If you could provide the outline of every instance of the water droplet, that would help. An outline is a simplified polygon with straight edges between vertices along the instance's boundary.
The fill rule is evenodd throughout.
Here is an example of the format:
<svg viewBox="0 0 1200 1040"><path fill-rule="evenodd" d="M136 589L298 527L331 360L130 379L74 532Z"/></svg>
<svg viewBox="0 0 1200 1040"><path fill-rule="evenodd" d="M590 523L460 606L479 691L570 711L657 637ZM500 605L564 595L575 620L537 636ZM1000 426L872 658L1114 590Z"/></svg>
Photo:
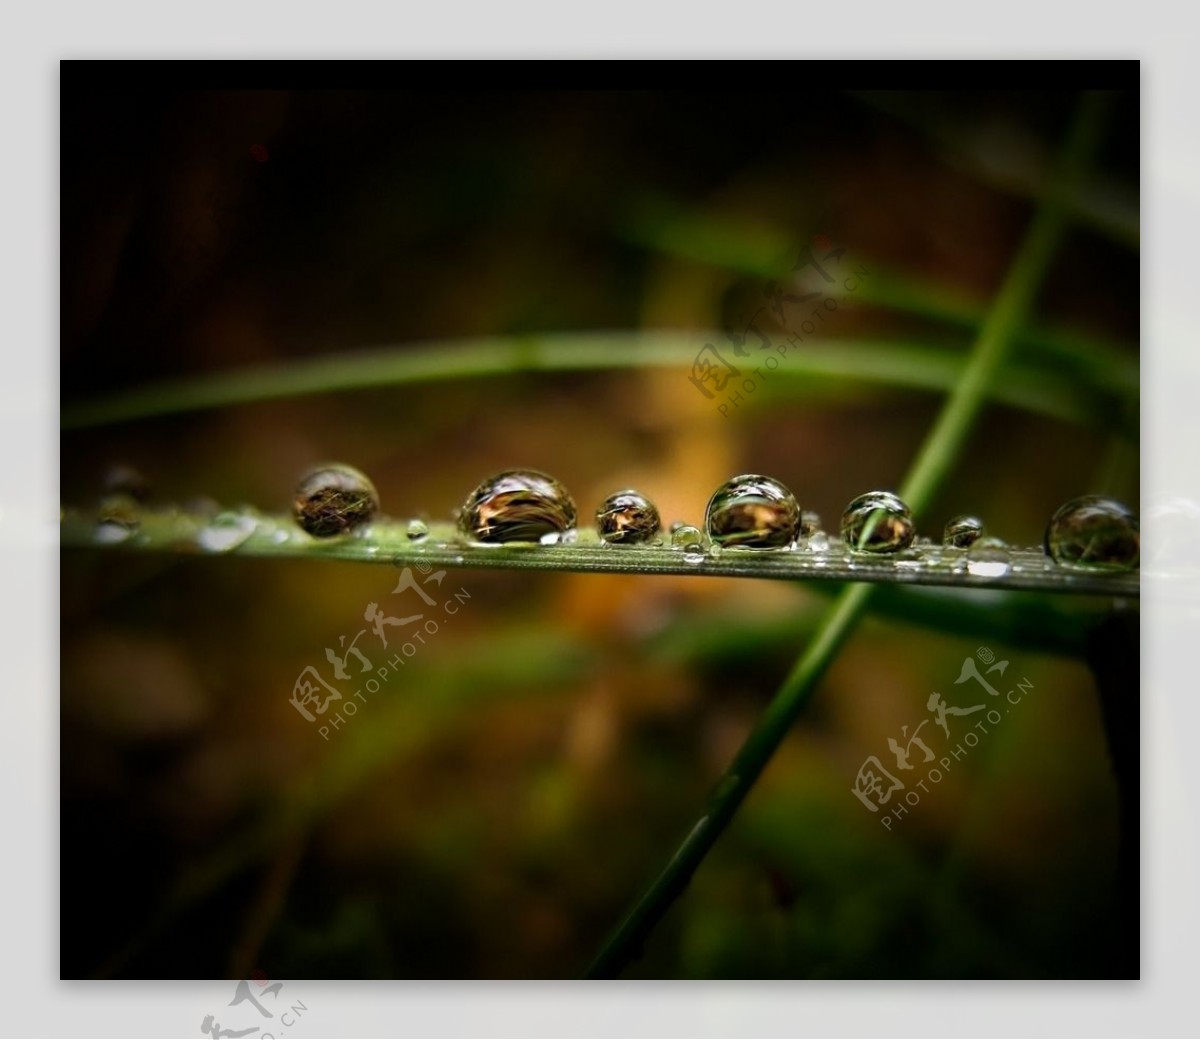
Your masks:
<svg viewBox="0 0 1200 1040"><path fill-rule="evenodd" d="M548 532L540 537L538 540L540 545L549 546L559 544L561 537L560 532Z"/></svg>
<svg viewBox="0 0 1200 1040"><path fill-rule="evenodd" d="M800 521L800 535L806 538L810 538L821 531L822 524L821 517L815 512L808 510L802 510Z"/></svg>
<svg viewBox="0 0 1200 1040"><path fill-rule="evenodd" d="M379 497L374 485L366 475L351 466L334 464L317 468L304 477L296 491L293 504L293 513L300 526L311 535L324 538L344 534L370 521L379 510Z"/></svg>
<svg viewBox="0 0 1200 1040"><path fill-rule="evenodd" d="M682 524L671 534L671 544L673 549L684 551L686 562L700 562L705 556L703 536L699 529L692 525Z"/></svg>
<svg viewBox="0 0 1200 1040"><path fill-rule="evenodd" d="M290 540L290 532L283 528L279 528L272 533L272 541L277 544L284 544Z"/></svg>
<svg viewBox="0 0 1200 1040"><path fill-rule="evenodd" d="M848 505L842 517L841 530L844 541L854 551L874 553L892 553L908 547L913 541L915 530L907 504L892 492L872 491L859 496Z"/></svg>
<svg viewBox="0 0 1200 1040"><path fill-rule="evenodd" d="M117 520L110 519L99 522L95 534L95 541L102 544L116 544L124 541L136 531L136 525L128 526Z"/></svg>
<svg viewBox="0 0 1200 1040"><path fill-rule="evenodd" d="M829 536L823 531L817 531L808 538L807 544L810 549L816 552L826 552L829 548Z"/></svg>
<svg viewBox="0 0 1200 1040"><path fill-rule="evenodd" d="M1045 552L1059 563L1072 564L1105 569L1132 569L1138 567L1140 555L1139 522L1129 509L1119 502L1099 496L1090 495L1074 499L1061 506L1053 515L1047 527L1044 542Z"/></svg>
<svg viewBox="0 0 1200 1040"><path fill-rule="evenodd" d="M967 515L959 515L948 521L944 529L943 544L948 547L961 548L968 548L982 536L984 531L984 526L981 520L976 517Z"/></svg>
<svg viewBox="0 0 1200 1040"><path fill-rule="evenodd" d="M427 523L419 518L416 518L409 521L406 531L407 538L411 541L418 541L427 537L429 533L429 529Z"/></svg>
<svg viewBox="0 0 1200 1040"><path fill-rule="evenodd" d="M649 499L634 490L624 490L609 496L597 510L596 521L601 540L609 544L638 544L652 541L661 532L661 520L657 509Z"/></svg>
<svg viewBox="0 0 1200 1040"><path fill-rule="evenodd" d="M197 541L202 548L211 552L224 552L229 551L245 542L258 527L258 522L254 517L243 512L227 511L217 515L197 534Z"/></svg>
<svg viewBox="0 0 1200 1040"><path fill-rule="evenodd" d="M140 523L138 503L128 494L118 493L107 496L101 501L98 512L98 524L95 534L96 541L102 544L116 544L124 541L138 530Z"/></svg>
<svg viewBox="0 0 1200 1040"><path fill-rule="evenodd" d="M479 542L500 543L519 541L538 542L545 534L562 534L576 525L576 506L565 487L551 476L536 470L507 470L482 482L467 499L460 513L459 525L464 534Z"/></svg>
<svg viewBox="0 0 1200 1040"><path fill-rule="evenodd" d="M971 576L993 578L1006 575L1011 570L1011 556L1007 545L999 538L986 536L978 539L969 549L967 555L967 571Z"/></svg>
<svg viewBox="0 0 1200 1040"><path fill-rule="evenodd" d="M725 548L786 548L796 539L801 519L801 512L796 499L782 483L769 477L755 474L746 474L732 478L717 489L708 502L705 517L706 528L713 542Z"/></svg>

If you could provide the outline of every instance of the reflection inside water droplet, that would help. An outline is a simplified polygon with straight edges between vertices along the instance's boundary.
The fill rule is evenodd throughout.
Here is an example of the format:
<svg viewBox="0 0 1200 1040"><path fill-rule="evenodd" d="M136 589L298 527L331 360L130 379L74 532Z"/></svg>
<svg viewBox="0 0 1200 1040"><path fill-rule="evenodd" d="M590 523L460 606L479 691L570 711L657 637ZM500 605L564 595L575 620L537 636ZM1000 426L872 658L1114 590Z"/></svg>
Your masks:
<svg viewBox="0 0 1200 1040"><path fill-rule="evenodd" d="M293 515L301 527L312 536L323 538L341 535L360 527L370 521L379 511L379 497L374 485L367 476L355 468L340 463L317 468L304 477L296 491L293 502Z"/></svg>
<svg viewBox="0 0 1200 1040"><path fill-rule="evenodd" d="M712 542L724 548L751 548L755 549L786 548L794 542L800 529L801 512L795 496L780 481L758 474L745 474L733 478L722 485L713 494L706 508L705 525Z"/></svg>
<svg viewBox="0 0 1200 1040"><path fill-rule="evenodd" d="M1045 552L1058 562L1094 568L1119 570L1137 568L1140 556L1140 537L1138 520L1128 508L1119 502L1100 496L1090 495L1071 500L1057 510L1048 524L1044 539Z"/></svg>
<svg viewBox="0 0 1200 1040"><path fill-rule="evenodd" d="M705 557L703 537L699 529L692 525L682 524L671 535L671 549L682 551L686 562L693 563L701 562Z"/></svg>
<svg viewBox="0 0 1200 1040"><path fill-rule="evenodd" d="M844 541L853 551L875 553L892 553L908 547L913 541L915 530L907 504L892 492L874 491L858 496L848 505L842 517L841 530Z"/></svg>
<svg viewBox="0 0 1200 1040"><path fill-rule="evenodd" d="M650 542L658 536L661 530L661 520L657 509L649 499L634 490L624 490L609 496L599 508L596 515L597 528L603 543L627 545Z"/></svg>
<svg viewBox="0 0 1200 1040"><path fill-rule="evenodd" d="M981 537L968 549L966 569L969 574L976 577L994 578L1004 576L1010 571L1012 563L1009 548L1001 539L993 537Z"/></svg>
<svg viewBox="0 0 1200 1040"><path fill-rule="evenodd" d="M245 513L227 511L219 514L204 528L197 535L197 542L204 550L212 552L222 552L229 551L245 542L258 527L258 523L255 518Z"/></svg>
<svg viewBox="0 0 1200 1040"><path fill-rule="evenodd" d="M469 537L481 543L538 542L546 535L561 535L576 525L576 506L565 487L554 478L536 469L506 471L484 481L468 497L459 514L459 528Z"/></svg>
<svg viewBox="0 0 1200 1040"><path fill-rule="evenodd" d="M955 517L948 521L944 529L943 538L943 544L948 547L961 548L968 548L982 536L984 531L984 526L981 520L976 517L967 515L963 515Z"/></svg>

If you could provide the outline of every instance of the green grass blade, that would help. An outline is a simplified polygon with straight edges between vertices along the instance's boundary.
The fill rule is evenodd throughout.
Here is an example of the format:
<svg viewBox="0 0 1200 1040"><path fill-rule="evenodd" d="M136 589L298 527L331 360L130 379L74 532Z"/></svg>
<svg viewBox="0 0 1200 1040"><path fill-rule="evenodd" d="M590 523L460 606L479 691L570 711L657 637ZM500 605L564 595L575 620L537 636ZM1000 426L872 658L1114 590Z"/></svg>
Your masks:
<svg viewBox="0 0 1200 1040"><path fill-rule="evenodd" d="M849 587L837 597L825 621L727 769L705 813L693 827L663 871L652 882L605 943L588 970L589 977L610 977L619 973L638 952L658 922L682 892L769 762L868 604L873 587L861 584ZM1042 201L983 326L962 379L948 399L906 479L902 491L918 515L963 449L970 427L985 402L987 386L997 377L1005 352L1026 317L1065 225L1064 198L1074 186L1098 140L1102 109L1098 95L1086 94L1049 192Z"/></svg>

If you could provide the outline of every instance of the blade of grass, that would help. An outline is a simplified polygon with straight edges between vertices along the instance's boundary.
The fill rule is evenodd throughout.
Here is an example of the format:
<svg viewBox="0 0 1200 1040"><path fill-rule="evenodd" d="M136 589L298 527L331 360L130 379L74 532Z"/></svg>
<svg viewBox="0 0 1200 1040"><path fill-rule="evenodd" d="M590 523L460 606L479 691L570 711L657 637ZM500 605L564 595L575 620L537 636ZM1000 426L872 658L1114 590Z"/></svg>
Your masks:
<svg viewBox="0 0 1200 1040"><path fill-rule="evenodd" d="M778 691L719 782L707 809L669 861L603 945L587 972L588 977L613 977L635 956L665 913L679 896L744 801L868 605L872 587L861 583L840 593L823 624ZM1102 98L1089 92L1084 97L1056 173L986 318L967 368L927 437L900 492L918 515L926 507L935 489L953 465L986 398L986 388L999 372L1004 353L1028 312L1065 226L1064 199L1076 182L1099 137Z"/></svg>
<svg viewBox="0 0 1200 1040"><path fill-rule="evenodd" d="M351 352L153 384L101 400L66 406L62 413L62 429L73 430L234 405L328 393L535 372L617 371L638 368L678 369L682 381L705 342L723 343L719 331L662 331L577 333L433 342ZM790 349L774 373L783 380L842 379L943 392L952 389L967 362L963 352L914 344L837 340ZM1099 421L1112 414L1105 395L1114 391L1111 374L1103 369L1078 372L1078 378L1064 379L1048 369L1013 365L990 391L1005 404L1070 422Z"/></svg>
<svg viewBox="0 0 1200 1040"><path fill-rule="evenodd" d="M118 531L125 537L115 544L101 540L113 533L112 525L71 513L60 524L60 545L139 553L194 553L201 551L241 556L355 562L380 566L573 571L585 573L624 573L833 582L895 583L981 589L1020 589L1076 595L1139 596L1139 573L1089 571L1056 564L1041 548L1012 549L1010 567L1003 575L979 576L969 573L965 552L920 546L885 556L853 555L840 541L822 552L796 551L769 553L735 549L695 556L667 546L610 546L602 543L595 528L581 528L569 544L543 545L532 543L478 546L465 540L451 523L428 524L428 535L416 543L407 536L408 523L381 519L355 535L320 540L306 535L290 516L244 516L253 528L236 546L225 546L228 527L212 530L213 518L171 509L138 510L135 530ZM205 541L214 537L223 539L219 549L205 549Z"/></svg>

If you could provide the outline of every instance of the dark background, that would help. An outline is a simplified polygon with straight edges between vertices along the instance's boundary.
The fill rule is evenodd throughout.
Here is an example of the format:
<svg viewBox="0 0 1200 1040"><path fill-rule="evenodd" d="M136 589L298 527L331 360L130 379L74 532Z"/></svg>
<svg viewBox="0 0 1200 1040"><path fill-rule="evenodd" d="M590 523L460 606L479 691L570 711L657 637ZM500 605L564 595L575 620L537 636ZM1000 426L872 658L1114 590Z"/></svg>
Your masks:
<svg viewBox="0 0 1200 1040"><path fill-rule="evenodd" d="M447 579L471 591L461 619L344 731L323 742L286 703L295 677L395 585L395 571L331 562L128 555L65 549L62 560L61 970L64 977L464 978L573 977L690 827L715 780L801 649L828 593L764 582L458 571ZM778 242L781 278L804 242L823 234L846 248L846 259L907 286L898 307L866 296L840 309L822 344L905 343L963 352L974 332L926 306L939 292L982 311L1004 277L1030 216L1033 193L1079 102L1068 89L832 90L854 71L792 64L795 82L754 93L713 88L753 69L714 67L707 91L183 89L152 66L115 84L89 64L64 74L62 97L62 395L64 407L155 381L385 345L569 330L708 329L762 284L761 261ZM1082 648L1019 640L999 594L979 593L996 625L906 624L902 609L878 612L858 629L733 826L630 972L645 977L1134 977L1137 949L1119 922L1117 796L1095 683ZM782 478L831 530L853 495L898 484L940 405L939 395L879 379L779 379L727 420L675 369L495 376L242 405L61 434L63 504L93 510L113 463L137 466L160 504L207 497L284 512L298 478L316 462L338 458L371 474L389 514L446 517L485 475L518 464L549 470L571 488L585 521L610 490L642 487L669 520L700 521L708 494L731 474L755 470ZM1064 499L1096 490L1137 505L1137 399L1042 358L1039 371L1084 414L1078 422L992 405L920 530L936 538L948 515L972 511L1013 544L1039 544L1046 518ZM1092 200L1067 236L1039 296L1035 320L1137 363L1139 93L1112 94ZM879 755L980 645L992 646L1037 692L891 834L849 792L864 756ZM1135 686L1114 691L1119 726L1136 734ZM1052 609L1077 620L1106 605L1055 601ZM1136 678L1136 640L1117 656Z"/></svg>

